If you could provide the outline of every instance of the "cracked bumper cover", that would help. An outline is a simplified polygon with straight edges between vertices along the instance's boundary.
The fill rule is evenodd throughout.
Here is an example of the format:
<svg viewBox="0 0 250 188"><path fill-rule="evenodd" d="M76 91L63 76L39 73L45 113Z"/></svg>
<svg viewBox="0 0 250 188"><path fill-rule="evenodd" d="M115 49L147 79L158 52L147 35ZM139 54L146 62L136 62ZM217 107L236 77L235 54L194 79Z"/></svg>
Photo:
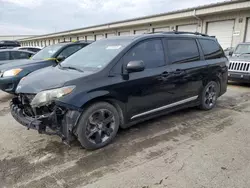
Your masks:
<svg viewBox="0 0 250 188"><path fill-rule="evenodd" d="M20 109L20 105L17 101L19 100L17 98L13 98L11 102L10 103L10 107L11 113L14 119L22 125L26 127L28 128L26 129L32 129L36 130L41 134L53 135L57 135L63 138L63 140L68 141L69 141L73 140L74 128L75 128L81 113L80 111L72 110L68 109L63 116L62 120L60 121L57 120L57 114L53 112L49 114L45 114L37 118L26 116L21 107ZM55 128L50 128L53 127Z"/></svg>

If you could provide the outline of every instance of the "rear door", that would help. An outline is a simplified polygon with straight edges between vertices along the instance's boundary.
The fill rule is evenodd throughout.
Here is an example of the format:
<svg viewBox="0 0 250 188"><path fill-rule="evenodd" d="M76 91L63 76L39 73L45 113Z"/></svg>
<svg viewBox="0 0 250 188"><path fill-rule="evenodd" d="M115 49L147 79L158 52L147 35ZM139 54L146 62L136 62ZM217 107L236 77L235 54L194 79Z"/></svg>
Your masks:
<svg viewBox="0 0 250 188"><path fill-rule="evenodd" d="M183 38L177 37L179 38L169 38L165 40L166 47L167 51L166 52L171 69L171 80L174 85L175 89L173 90L175 98L174 97L173 102L184 101L182 100L188 101L196 100L201 90L203 85L203 81L207 74L207 64L203 57L200 54L201 49L199 47L197 42L195 38Z"/></svg>

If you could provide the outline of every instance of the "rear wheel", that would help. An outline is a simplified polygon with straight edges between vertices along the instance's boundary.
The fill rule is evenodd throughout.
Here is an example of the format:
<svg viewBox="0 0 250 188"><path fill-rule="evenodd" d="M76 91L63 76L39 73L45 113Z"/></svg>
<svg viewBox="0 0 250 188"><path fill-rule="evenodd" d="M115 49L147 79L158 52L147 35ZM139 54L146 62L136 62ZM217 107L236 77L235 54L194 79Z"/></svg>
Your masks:
<svg viewBox="0 0 250 188"><path fill-rule="evenodd" d="M77 135L78 139L83 147L87 149L97 149L102 147L108 144L113 140L117 133L119 126L119 114L114 106L108 103L104 102L100 102L92 105L87 108L83 113L78 124Z"/></svg>
<svg viewBox="0 0 250 188"><path fill-rule="evenodd" d="M208 110L213 109L216 104L219 93L219 87L217 83L213 81L210 82L205 86L203 90L200 99L201 97L201 103L200 108L204 110Z"/></svg>

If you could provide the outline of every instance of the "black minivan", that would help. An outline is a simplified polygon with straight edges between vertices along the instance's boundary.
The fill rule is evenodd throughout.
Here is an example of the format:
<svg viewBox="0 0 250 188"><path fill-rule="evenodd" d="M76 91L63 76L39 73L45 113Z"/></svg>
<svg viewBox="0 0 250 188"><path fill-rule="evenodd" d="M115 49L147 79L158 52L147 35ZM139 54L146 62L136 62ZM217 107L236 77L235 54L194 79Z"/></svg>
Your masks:
<svg viewBox="0 0 250 188"><path fill-rule="evenodd" d="M13 99L10 105L13 117L20 123L28 128L35 129L40 133L60 135L66 143L77 138L85 149L95 149L105 146L113 140L119 128L125 128L139 122L183 108L197 106L205 110L210 110L215 106L217 98L226 92L227 84L228 69L226 65L228 61L216 39L200 33L168 32L166 33L146 34L139 36L123 36L100 40L80 50L55 67L44 68L29 75L19 83L16 92L18 96ZM46 79L52 75L53 79Z"/></svg>

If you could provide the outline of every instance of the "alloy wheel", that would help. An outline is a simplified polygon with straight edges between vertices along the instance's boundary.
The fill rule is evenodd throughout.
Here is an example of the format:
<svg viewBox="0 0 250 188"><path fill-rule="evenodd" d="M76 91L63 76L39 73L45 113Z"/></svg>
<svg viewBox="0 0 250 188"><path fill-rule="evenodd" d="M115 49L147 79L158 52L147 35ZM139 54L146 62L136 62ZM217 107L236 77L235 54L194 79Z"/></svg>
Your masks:
<svg viewBox="0 0 250 188"><path fill-rule="evenodd" d="M217 97L217 90L216 85L212 84L208 87L207 88L205 92L205 96L204 99L206 101L204 101L206 106L209 107L211 107L215 105Z"/></svg>
<svg viewBox="0 0 250 188"><path fill-rule="evenodd" d="M104 142L110 138L112 133L114 132L115 126L115 118L113 113L107 109L99 109L91 114L88 119L86 130L86 136L89 141L95 144L100 144Z"/></svg>

